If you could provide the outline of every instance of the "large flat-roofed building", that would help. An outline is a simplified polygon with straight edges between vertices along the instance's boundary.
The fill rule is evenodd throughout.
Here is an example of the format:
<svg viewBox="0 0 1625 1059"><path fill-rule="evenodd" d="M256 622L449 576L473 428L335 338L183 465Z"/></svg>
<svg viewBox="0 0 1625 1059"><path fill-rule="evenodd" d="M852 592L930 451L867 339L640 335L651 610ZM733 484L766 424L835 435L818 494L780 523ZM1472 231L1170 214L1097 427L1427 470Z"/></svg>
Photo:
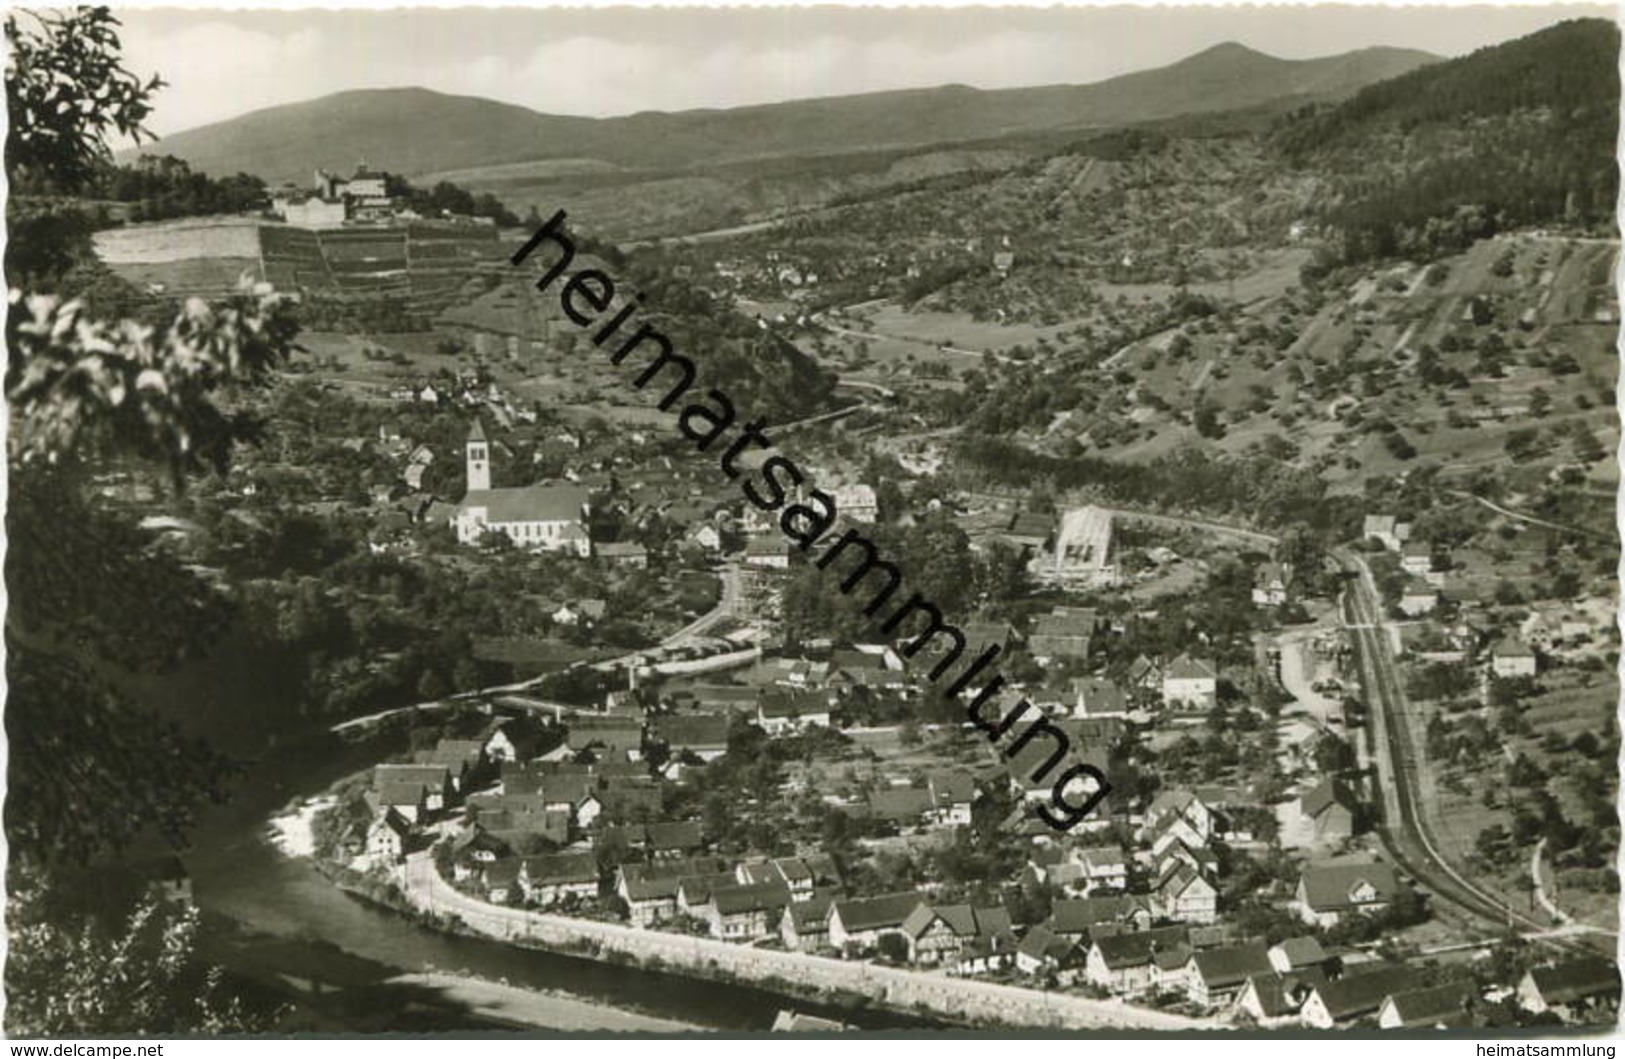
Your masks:
<svg viewBox="0 0 1625 1059"><path fill-rule="evenodd" d="M1031 565L1032 572L1040 580L1048 583L1079 587L1109 586L1117 583L1117 572L1112 553L1112 512L1091 504L1085 507L1068 510L1061 518L1053 550L1034 559Z"/></svg>

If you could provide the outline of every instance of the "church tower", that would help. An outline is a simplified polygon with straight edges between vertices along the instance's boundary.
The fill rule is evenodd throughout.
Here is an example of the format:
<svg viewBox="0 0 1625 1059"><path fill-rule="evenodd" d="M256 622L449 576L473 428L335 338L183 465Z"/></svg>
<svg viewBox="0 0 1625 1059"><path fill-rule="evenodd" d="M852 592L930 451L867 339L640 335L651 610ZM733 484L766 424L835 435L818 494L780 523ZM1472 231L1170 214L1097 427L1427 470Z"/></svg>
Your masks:
<svg viewBox="0 0 1625 1059"><path fill-rule="evenodd" d="M468 492L486 491L491 489L489 446L480 421L477 416L466 445L466 468L467 488Z"/></svg>

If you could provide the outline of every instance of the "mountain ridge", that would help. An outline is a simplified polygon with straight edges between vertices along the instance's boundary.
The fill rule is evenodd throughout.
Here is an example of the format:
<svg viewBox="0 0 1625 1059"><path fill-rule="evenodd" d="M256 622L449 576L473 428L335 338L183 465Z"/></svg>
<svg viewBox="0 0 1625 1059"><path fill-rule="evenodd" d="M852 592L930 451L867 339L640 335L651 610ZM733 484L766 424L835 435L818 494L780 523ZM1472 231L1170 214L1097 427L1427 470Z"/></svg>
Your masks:
<svg viewBox="0 0 1625 1059"><path fill-rule="evenodd" d="M640 112L610 119L548 114L515 104L415 87L353 89L256 111L174 134L125 153L174 154L207 173L252 172L270 181L307 181L316 167L347 168L363 157L381 167L410 176L453 169L555 159L592 159L639 169L680 170L721 162L842 150L949 143L1027 131L1101 127L1251 106L1281 97L1343 98L1372 83L1439 61L1437 56L1409 49L1374 47L1304 61L1278 58L1230 41L1170 64L1090 83L990 89L954 84L722 108Z"/></svg>

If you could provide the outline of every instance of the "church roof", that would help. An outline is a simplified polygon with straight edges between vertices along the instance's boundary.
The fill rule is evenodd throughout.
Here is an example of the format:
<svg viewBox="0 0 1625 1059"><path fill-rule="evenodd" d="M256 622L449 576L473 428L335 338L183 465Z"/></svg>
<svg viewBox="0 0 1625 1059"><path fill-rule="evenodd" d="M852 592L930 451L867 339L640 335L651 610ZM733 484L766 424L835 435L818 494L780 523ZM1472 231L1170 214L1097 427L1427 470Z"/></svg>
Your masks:
<svg viewBox="0 0 1625 1059"><path fill-rule="evenodd" d="M474 420L468 439L471 442L484 442L487 440L483 428L481 420L477 417Z"/></svg>
<svg viewBox="0 0 1625 1059"><path fill-rule="evenodd" d="M579 522L589 498L588 490L572 485L532 485L523 487L469 491L458 505L459 514L473 507L485 507L487 523L495 524L526 522Z"/></svg>

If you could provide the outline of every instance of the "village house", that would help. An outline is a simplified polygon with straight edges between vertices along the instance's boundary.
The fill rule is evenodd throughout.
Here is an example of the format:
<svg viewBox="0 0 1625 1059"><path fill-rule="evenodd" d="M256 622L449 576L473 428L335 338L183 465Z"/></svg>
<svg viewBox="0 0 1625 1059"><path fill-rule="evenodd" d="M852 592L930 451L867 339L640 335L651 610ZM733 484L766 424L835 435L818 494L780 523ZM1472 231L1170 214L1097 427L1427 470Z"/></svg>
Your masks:
<svg viewBox="0 0 1625 1059"><path fill-rule="evenodd" d="M510 722L497 720L488 724L480 738L481 751L487 761L498 765L519 762L521 754L521 748L510 728L514 727Z"/></svg>
<svg viewBox="0 0 1625 1059"><path fill-rule="evenodd" d="M1400 566L1405 573L1425 579L1434 569L1434 558L1431 546L1424 542L1412 540L1406 542L1400 550L1401 560Z"/></svg>
<svg viewBox="0 0 1625 1059"><path fill-rule="evenodd" d="M1395 515L1366 515L1364 521L1362 535L1363 539L1375 539L1390 551L1399 552L1410 536L1411 524L1399 520Z"/></svg>
<svg viewBox="0 0 1625 1059"><path fill-rule="evenodd" d="M1414 617L1433 612L1439 605L1439 592L1435 587L1427 582L1413 577L1407 580L1402 589L1398 602L1398 610L1408 617Z"/></svg>
<svg viewBox="0 0 1625 1059"><path fill-rule="evenodd" d="M618 541L595 544L592 549L594 557L609 565L643 570L648 564L648 551L641 543Z"/></svg>
<svg viewBox="0 0 1625 1059"><path fill-rule="evenodd" d="M1110 717L1125 718L1129 710L1127 695L1116 683L1108 678L1090 676L1074 678L1070 686L1072 702L1071 713L1073 717Z"/></svg>
<svg viewBox="0 0 1625 1059"><path fill-rule="evenodd" d="M1324 968L1330 959L1318 940L1312 936L1301 936L1282 940L1270 948L1268 953L1271 964L1276 972L1283 975L1307 970L1313 968Z"/></svg>
<svg viewBox="0 0 1625 1059"><path fill-rule="evenodd" d="M1151 895L1151 907L1155 914L1171 920L1194 923L1211 923L1217 920L1217 890L1196 868L1186 863L1179 863L1163 873L1155 885Z"/></svg>
<svg viewBox="0 0 1625 1059"><path fill-rule="evenodd" d="M380 795L380 802L375 811L381 811L383 806L393 805L411 822L418 823L422 813L440 812L452 803L456 794L456 788L450 772L444 765L400 764L383 763L374 767L372 789ZM412 797L410 792L414 787L421 791L421 797Z"/></svg>
<svg viewBox="0 0 1625 1059"><path fill-rule="evenodd" d="M556 625L566 626L591 625L601 620L607 612L607 602L601 599L584 598L571 602L565 602L549 614L549 619Z"/></svg>
<svg viewBox="0 0 1625 1059"><path fill-rule="evenodd" d="M1291 906L1292 910L1307 924L1324 928L1335 926L1350 914L1369 914L1385 910L1398 893L1399 886L1392 865L1359 857L1308 864L1302 872Z"/></svg>
<svg viewBox="0 0 1625 1059"><path fill-rule="evenodd" d="M707 873L716 873L725 869L724 863L715 858L700 858L663 862L645 865L623 864L617 870L615 892L628 906L631 922L636 926L645 928L676 913L679 890L684 879Z"/></svg>
<svg viewBox="0 0 1625 1059"><path fill-rule="evenodd" d="M727 753L729 718L727 714L697 713L659 716L651 721L650 734L653 741L664 744L671 755L690 754L704 762L709 762Z"/></svg>
<svg viewBox="0 0 1625 1059"><path fill-rule="evenodd" d="M1269 973L1272 969L1266 946L1260 942L1217 948L1192 953L1184 968L1185 993L1192 1003L1205 1007L1217 1007L1233 1000L1245 987L1250 977Z"/></svg>
<svg viewBox="0 0 1625 1059"><path fill-rule="evenodd" d="M365 834L364 847L367 855L382 863L394 864L402 861L413 828L409 820L393 807L386 807L383 812L374 817Z"/></svg>
<svg viewBox="0 0 1625 1059"><path fill-rule="evenodd" d="M364 793L363 797L371 812L375 824L391 813L399 816L411 826L428 816L428 789L420 782L391 782L377 783Z"/></svg>
<svg viewBox="0 0 1625 1059"><path fill-rule="evenodd" d="M837 952L848 954L873 948L885 933L901 934L903 924L918 905L925 902L923 896L913 890L866 898L837 900L830 906L828 937L829 943Z"/></svg>
<svg viewBox="0 0 1625 1059"><path fill-rule="evenodd" d="M1189 934L1187 928L1175 926L1093 938L1085 963L1085 979L1117 996L1131 996L1145 991L1152 986L1154 955L1159 949L1175 949L1188 946Z"/></svg>
<svg viewBox="0 0 1625 1059"><path fill-rule="evenodd" d="M1594 1010L1617 1010L1620 996L1620 973L1615 962L1601 957L1581 957L1530 969L1519 982L1516 991L1517 1002L1524 1010L1537 1014L1552 1010L1566 1021L1575 1021L1578 1016Z"/></svg>
<svg viewBox="0 0 1625 1059"><path fill-rule="evenodd" d="M1538 674L1538 662L1536 652L1524 642L1514 637L1506 637L1496 643L1491 652L1491 670L1495 677L1501 679L1521 677L1532 677Z"/></svg>
<svg viewBox="0 0 1625 1059"><path fill-rule="evenodd" d="M1003 533L1004 539L1019 549L1026 551L1038 551L1043 549L1049 540L1053 530L1054 515L1025 510L1013 514Z"/></svg>
<svg viewBox="0 0 1625 1059"><path fill-rule="evenodd" d="M829 909L834 900L834 894L811 895L805 900L794 901L784 910L779 926L781 940L788 951L812 952L828 946Z"/></svg>
<svg viewBox="0 0 1625 1059"><path fill-rule="evenodd" d="M791 904L790 891L781 881L755 884L716 887L711 892L708 900L696 915L708 924L712 936L720 940L735 942L751 942L771 935L779 923L786 907Z"/></svg>
<svg viewBox="0 0 1625 1059"><path fill-rule="evenodd" d="M1049 614L1037 618L1027 639L1028 653L1041 665L1047 666L1062 660L1088 661L1091 640L1098 627L1097 612L1090 608L1057 607Z"/></svg>
<svg viewBox="0 0 1625 1059"><path fill-rule="evenodd" d="M1022 973L1032 976L1056 975L1064 982L1069 981L1080 966L1083 956L1075 941L1054 933L1042 925L1035 925L1027 930L1016 949L1015 965Z"/></svg>
<svg viewBox="0 0 1625 1059"><path fill-rule="evenodd" d="M1353 801L1339 778L1327 776L1301 795L1297 804L1298 815L1305 830L1303 845L1335 845L1353 836L1355 832L1355 821Z"/></svg>
<svg viewBox="0 0 1625 1059"><path fill-rule="evenodd" d="M570 719L564 745L571 754L577 754L584 750L591 751L599 763L614 763L635 762L641 760L644 731L642 721L626 716L599 716L579 715Z"/></svg>
<svg viewBox="0 0 1625 1059"><path fill-rule="evenodd" d="M1329 981L1325 973L1317 968L1309 968L1302 971L1280 974L1252 975L1236 998L1235 1010L1249 1018L1259 1026L1269 1028L1301 1022L1302 1005L1313 990Z"/></svg>
<svg viewBox="0 0 1625 1059"><path fill-rule="evenodd" d="M1117 892L1127 886L1127 859L1122 850L1116 847L1102 846L1072 850L1071 857L1081 868L1081 887L1086 895L1104 890Z"/></svg>
<svg viewBox="0 0 1625 1059"><path fill-rule="evenodd" d="M1378 1012L1377 1025L1384 1029L1455 1029L1470 1025L1469 1007L1477 996L1470 982L1455 981L1432 987L1394 993L1385 998Z"/></svg>
<svg viewBox="0 0 1625 1059"><path fill-rule="evenodd" d="M1292 564L1276 562L1266 562L1261 564L1256 572L1252 592L1252 600L1257 606L1280 606L1287 602L1293 571Z"/></svg>
<svg viewBox="0 0 1625 1059"><path fill-rule="evenodd" d="M990 938L1011 932L1012 924L1008 911L1001 907L974 907L968 904L931 905L921 902L905 919L900 929L908 944L910 962L926 966L956 964L963 950L978 937Z"/></svg>
<svg viewBox="0 0 1625 1059"><path fill-rule="evenodd" d="M445 767L451 782L453 793L460 793L468 787L470 781L484 772L489 764L484 755L483 741L478 739L468 740L442 738L431 748L414 752L413 759L415 764Z"/></svg>
<svg viewBox="0 0 1625 1059"><path fill-rule="evenodd" d="M519 858L511 857L495 861L484 867L479 881L483 888L485 899L492 904L508 904L520 897L519 880L522 868L522 863Z"/></svg>
<svg viewBox="0 0 1625 1059"><path fill-rule="evenodd" d="M1102 934L1147 929L1151 921L1151 913L1145 898L1138 895L1113 895L1081 898L1060 898L1052 902L1050 915L1044 925L1053 932L1081 943L1088 941L1098 929Z"/></svg>
<svg viewBox="0 0 1625 1059"><path fill-rule="evenodd" d="M1169 841L1178 840L1193 848L1207 845L1216 831L1215 812L1188 788L1177 787L1160 791L1145 812L1141 834L1152 839L1154 851L1157 844L1166 845Z"/></svg>
<svg viewBox="0 0 1625 1059"><path fill-rule="evenodd" d="M522 861L518 884L528 903L543 907L554 905L568 897L587 899L597 896L599 883L599 871L595 855L590 852L568 852L527 857Z"/></svg>
<svg viewBox="0 0 1625 1059"><path fill-rule="evenodd" d="M467 490L450 521L459 541L466 545L476 544L488 531L504 534L516 547L561 552L584 558L590 555L591 547L587 531L588 491L576 485L536 486L492 488L489 444L477 418L466 445Z"/></svg>
<svg viewBox="0 0 1625 1059"><path fill-rule="evenodd" d="M1318 1029L1331 1029L1377 1013L1388 996L1416 988L1416 974L1404 965L1382 965L1377 967L1314 986L1300 1008L1300 1020L1303 1025Z"/></svg>
<svg viewBox="0 0 1625 1059"><path fill-rule="evenodd" d="M830 491L839 515L849 520L867 523L874 523L878 516L878 505L875 491L871 486L861 483L836 486Z"/></svg>
<svg viewBox="0 0 1625 1059"><path fill-rule="evenodd" d="M1083 880L1083 867L1072 859L1069 850L1055 844L1035 845L1028 852L1024 880L1038 886L1053 887L1068 891L1081 891Z"/></svg>
<svg viewBox="0 0 1625 1059"><path fill-rule="evenodd" d="M932 802L931 818L933 823L941 827L968 826L972 823L972 806L977 794L974 778L968 773L957 770L939 770L928 774L927 786Z"/></svg>
<svg viewBox="0 0 1625 1059"><path fill-rule="evenodd" d="M1178 710L1201 711L1211 709L1217 701L1217 667L1211 660L1194 657L1188 653L1181 653L1162 674L1162 697L1165 706Z"/></svg>
<svg viewBox="0 0 1625 1059"><path fill-rule="evenodd" d="M789 543L783 536L775 533L769 533L763 535L750 537L746 543L744 560L747 566L769 569L785 570L789 568Z"/></svg>
<svg viewBox="0 0 1625 1059"><path fill-rule="evenodd" d="M768 688L758 696L755 721L770 737L791 734L812 726L827 727L831 725L830 705L826 694L818 691L801 691L779 688Z"/></svg>

